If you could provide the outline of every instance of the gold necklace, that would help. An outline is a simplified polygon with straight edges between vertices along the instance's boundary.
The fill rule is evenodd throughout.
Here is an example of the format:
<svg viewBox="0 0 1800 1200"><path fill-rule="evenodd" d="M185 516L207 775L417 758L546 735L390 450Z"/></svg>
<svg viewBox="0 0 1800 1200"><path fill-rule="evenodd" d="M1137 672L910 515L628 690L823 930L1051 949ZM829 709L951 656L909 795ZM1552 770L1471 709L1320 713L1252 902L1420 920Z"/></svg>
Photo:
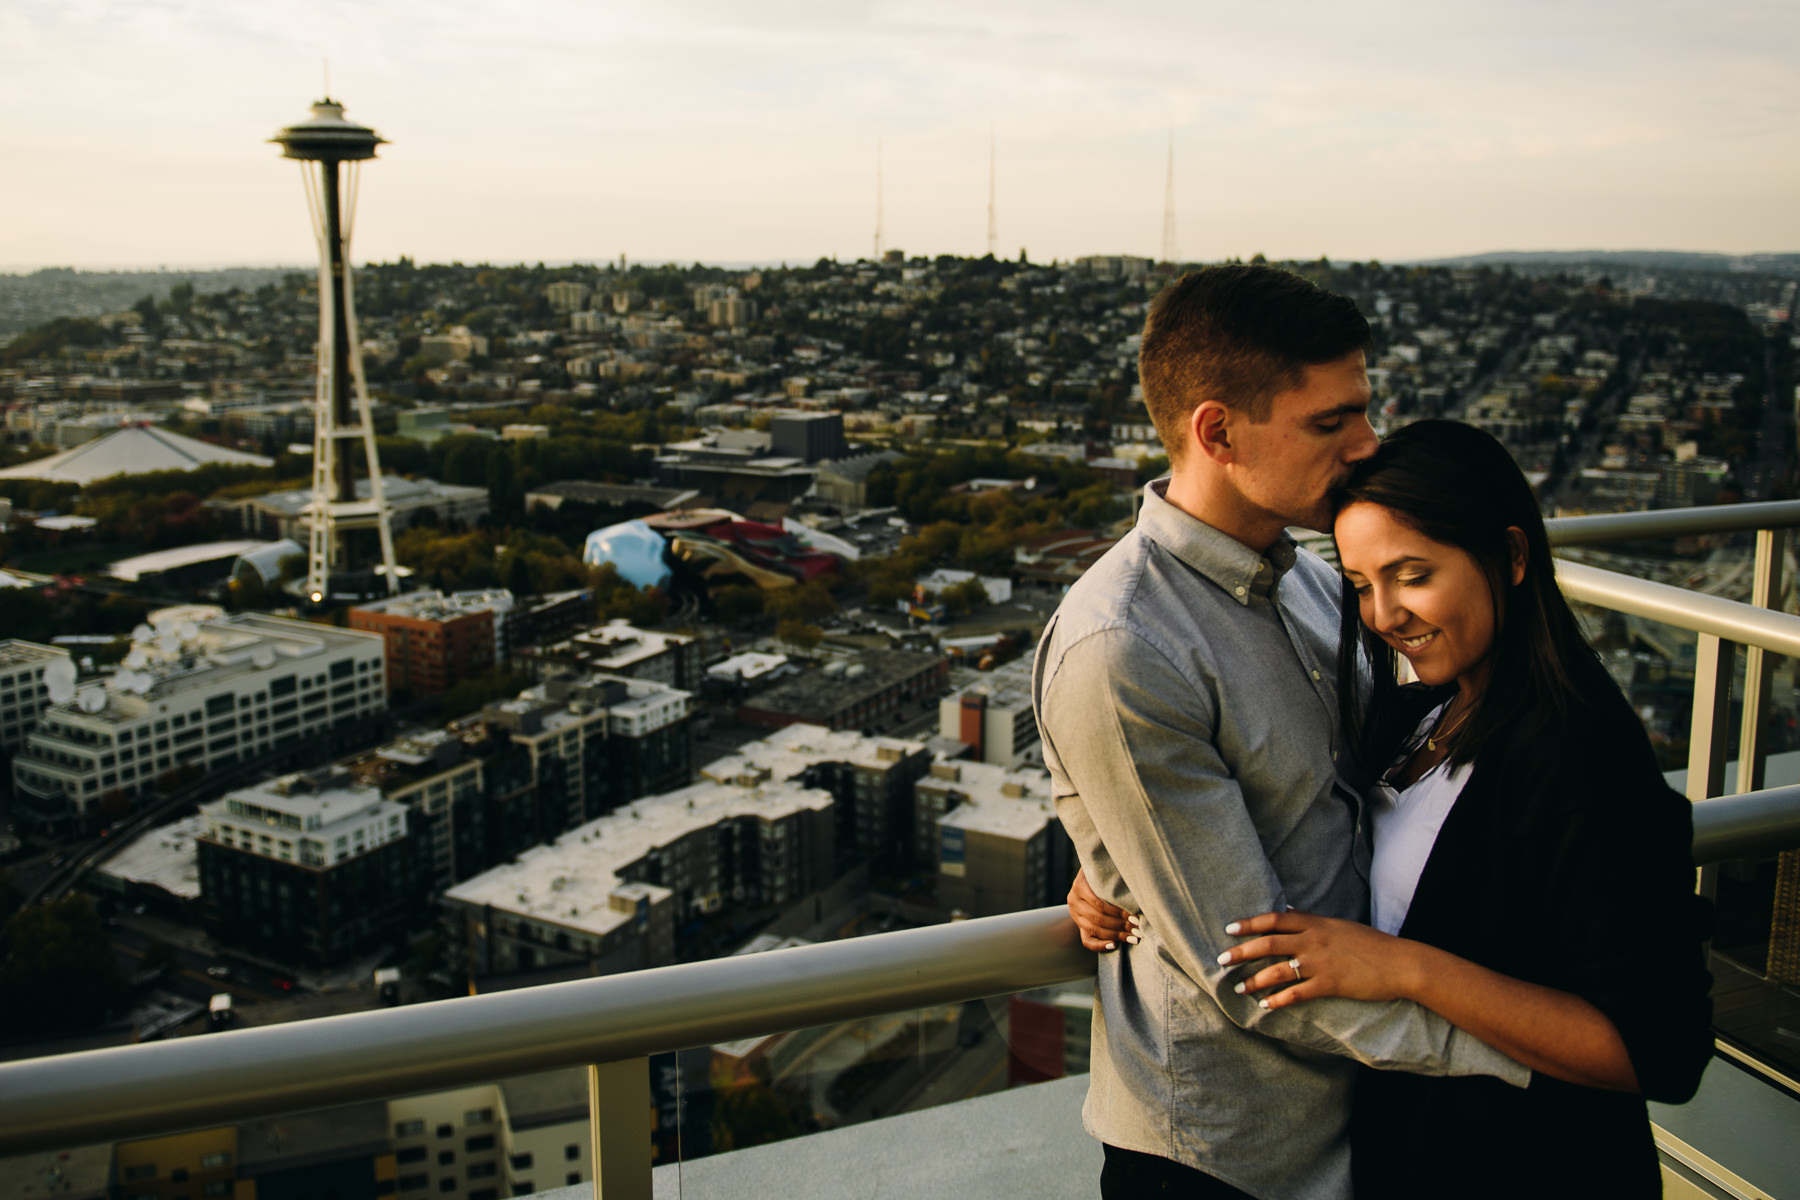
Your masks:
<svg viewBox="0 0 1800 1200"><path fill-rule="evenodd" d="M1440 727L1427 736L1426 743L1428 750L1434 752L1438 750L1440 740L1447 739L1465 721L1472 710L1472 706L1466 706L1464 712L1446 729L1441 727L1440 717Z"/></svg>

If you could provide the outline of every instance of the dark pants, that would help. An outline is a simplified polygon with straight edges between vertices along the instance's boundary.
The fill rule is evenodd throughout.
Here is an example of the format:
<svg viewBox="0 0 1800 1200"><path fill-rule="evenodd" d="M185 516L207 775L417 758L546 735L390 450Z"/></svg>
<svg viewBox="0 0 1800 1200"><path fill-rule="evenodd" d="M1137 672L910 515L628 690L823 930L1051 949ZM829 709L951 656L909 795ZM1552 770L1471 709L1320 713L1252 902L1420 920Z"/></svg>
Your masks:
<svg viewBox="0 0 1800 1200"><path fill-rule="evenodd" d="M1247 1194L1206 1173L1162 1157L1104 1145L1105 1162L1101 1177L1101 1200L1135 1200L1139 1197L1160 1196L1191 1198L1198 1200L1252 1200Z"/></svg>

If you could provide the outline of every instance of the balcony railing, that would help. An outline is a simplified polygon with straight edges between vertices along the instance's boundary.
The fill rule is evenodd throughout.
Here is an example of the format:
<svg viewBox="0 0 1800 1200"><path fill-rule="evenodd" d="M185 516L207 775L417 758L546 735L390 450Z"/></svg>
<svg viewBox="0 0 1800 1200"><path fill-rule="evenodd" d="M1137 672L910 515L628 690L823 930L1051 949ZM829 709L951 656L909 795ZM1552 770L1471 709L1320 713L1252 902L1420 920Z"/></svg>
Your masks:
<svg viewBox="0 0 1800 1200"><path fill-rule="evenodd" d="M166 1133L321 1107L383 1099L587 1063L596 1191L610 1200L648 1200L651 1195L649 1054L1031 989L1092 975L1096 967L1061 908L1050 908L915 930L429 1004L0 1065L0 1155ZM1800 656L1800 618L1566 563L1559 574L1571 597L1699 630L1709 673L1697 681L1690 792L1695 792L1695 865L1773 854L1800 845L1800 784L1713 798L1723 766L1731 683L1729 643ZM1560 543L1760 528L1756 595L1772 597L1781 542L1766 526L1800 524L1800 503L1705 510L1706 522L1686 511L1558 521L1553 533ZM1746 694L1746 779L1760 782L1758 730L1769 693Z"/></svg>

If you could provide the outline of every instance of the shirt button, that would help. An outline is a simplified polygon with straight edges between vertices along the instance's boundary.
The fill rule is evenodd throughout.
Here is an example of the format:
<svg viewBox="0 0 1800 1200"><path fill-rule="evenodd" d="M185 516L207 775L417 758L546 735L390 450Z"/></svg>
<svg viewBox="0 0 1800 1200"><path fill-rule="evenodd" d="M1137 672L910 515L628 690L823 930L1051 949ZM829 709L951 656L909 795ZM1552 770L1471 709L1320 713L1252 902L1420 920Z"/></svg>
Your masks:
<svg viewBox="0 0 1800 1200"><path fill-rule="evenodd" d="M1234 590L1236 596L1243 597L1246 593L1246 588L1240 584Z"/></svg>
<svg viewBox="0 0 1800 1200"><path fill-rule="evenodd" d="M1318 670L1314 669L1311 673L1313 680L1317 681L1321 679L1321 674Z"/></svg>
<svg viewBox="0 0 1800 1200"><path fill-rule="evenodd" d="M1266 568L1266 564L1259 562L1256 566L1255 571L1259 574Z"/></svg>
<svg viewBox="0 0 1800 1200"><path fill-rule="evenodd" d="M1332 753L1332 758L1335 763L1338 759L1338 751L1334 750Z"/></svg>

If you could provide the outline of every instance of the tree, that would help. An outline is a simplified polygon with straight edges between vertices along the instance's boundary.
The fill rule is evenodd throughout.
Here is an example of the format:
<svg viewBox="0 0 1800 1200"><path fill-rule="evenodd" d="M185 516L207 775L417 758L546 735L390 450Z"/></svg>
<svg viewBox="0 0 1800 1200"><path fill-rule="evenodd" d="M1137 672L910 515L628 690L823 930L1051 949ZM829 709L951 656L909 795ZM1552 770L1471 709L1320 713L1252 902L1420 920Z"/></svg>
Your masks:
<svg viewBox="0 0 1800 1200"><path fill-rule="evenodd" d="M93 1026L125 1003L129 989L104 935L100 919L86 896L72 895L46 905L28 906L14 915L5 927L13 955L0 975L0 1009L8 1028L35 1033L71 1032Z"/></svg>
<svg viewBox="0 0 1800 1200"><path fill-rule="evenodd" d="M776 636L780 641L804 650L815 649L823 639L823 631L816 625L809 624L799 619L782 619L777 625Z"/></svg>

